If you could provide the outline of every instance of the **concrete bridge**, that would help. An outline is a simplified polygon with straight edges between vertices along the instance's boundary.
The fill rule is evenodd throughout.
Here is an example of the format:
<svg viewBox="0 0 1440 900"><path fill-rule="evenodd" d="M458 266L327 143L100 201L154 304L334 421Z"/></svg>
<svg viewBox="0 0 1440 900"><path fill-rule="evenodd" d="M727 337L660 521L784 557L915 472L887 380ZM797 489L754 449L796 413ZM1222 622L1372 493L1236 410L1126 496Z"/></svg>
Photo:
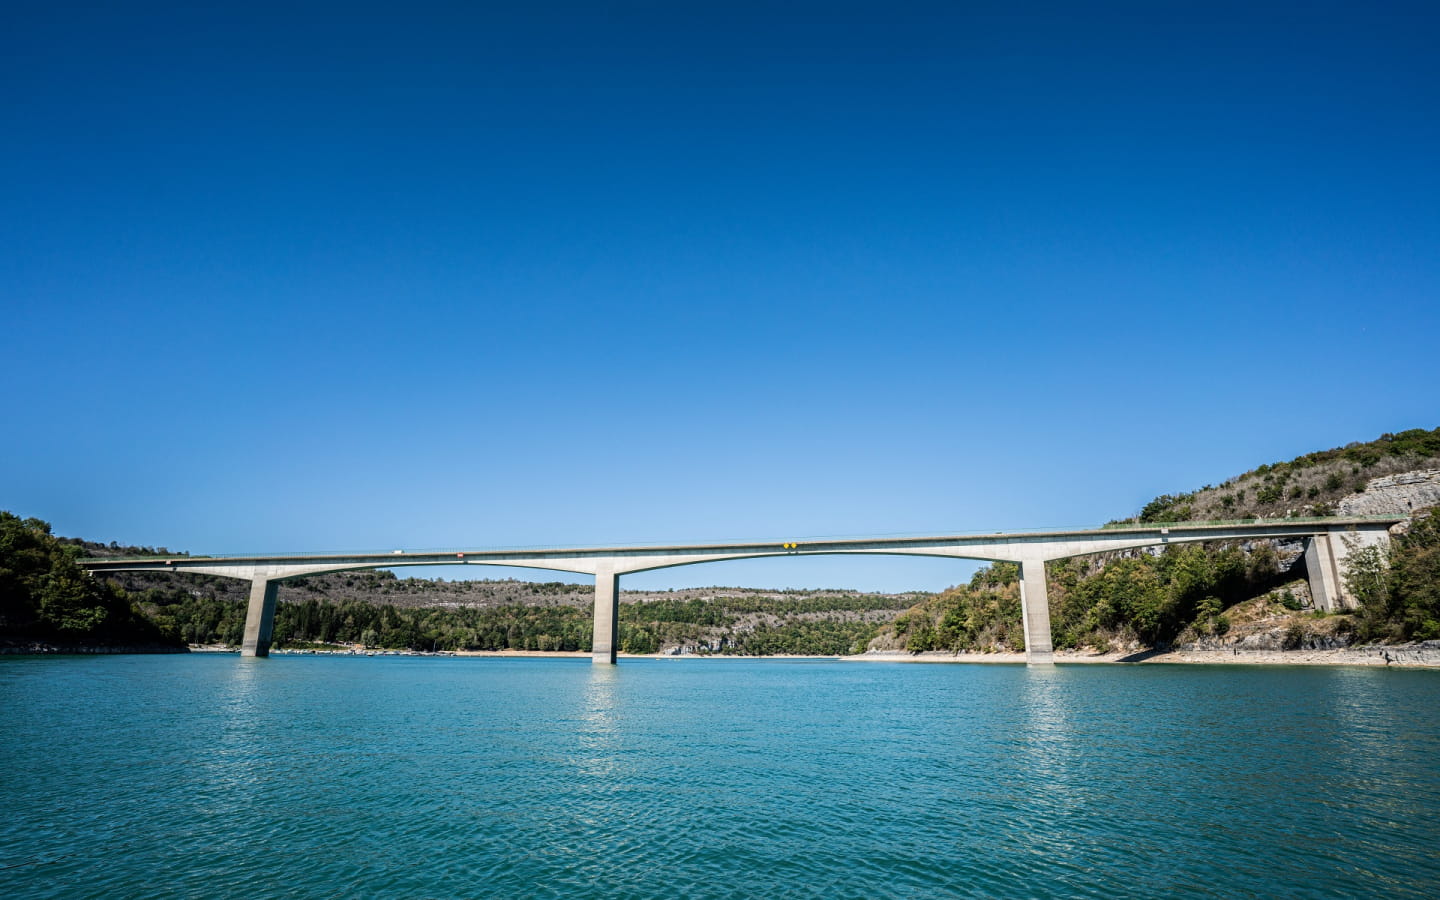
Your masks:
<svg viewBox="0 0 1440 900"><path fill-rule="evenodd" d="M596 584L592 654L594 664L616 663L619 578L623 574L727 560L808 555L909 555L1018 563L1027 661L1034 665L1054 662L1045 569L1046 561L1097 553L1203 541L1281 539L1306 541L1306 570L1316 607L1331 610L1355 605L1343 586L1344 560L1354 547L1388 543L1389 528L1403 519L1395 517L1258 520L1227 522L1157 524L1071 531L994 533L953 536L843 539L811 541L664 546L517 550L468 550L256 556L192 556L80 560L80 564L94 574L142 571L186 572L250 580L251 590L241 655L267 657L271 641L278 582L321 573L406 566L477 565L520 567L594 575Z"/></svg>

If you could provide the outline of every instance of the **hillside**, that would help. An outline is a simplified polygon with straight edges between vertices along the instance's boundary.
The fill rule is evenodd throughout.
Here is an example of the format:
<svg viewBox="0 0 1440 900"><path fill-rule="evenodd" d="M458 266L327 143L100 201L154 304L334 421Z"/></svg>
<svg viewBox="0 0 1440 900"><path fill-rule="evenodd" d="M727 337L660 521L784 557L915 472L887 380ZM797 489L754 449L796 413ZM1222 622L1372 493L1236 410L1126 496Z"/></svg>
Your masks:
<svg viewBox="0 0 1440 900"><path fill-rule="evenodd" d="M324 574L280 583L274 636L277 647L323 644L358 644L389 649L578 651L590 648L593 589L588 585L507 580L452 581L443 579L399 578L387 570ZM766 590L716 587L665 591L621 591L620 647L631 653L676 652L748 655L849 653L863 647L885 622L927 595L918 593L888 595L842 590ZM108 579L131 596L162 629L192 644L239 644L249 586L243 581L208 576L158 572L117 574Z"/></svg>
<svg viewBox="0 0 1440 900"><path fill-rule="evenodd" d="M1141 523L1353 514L1357 515L1408 514L1418 508L1440 504L1440 428L1430 431L1418 429L1383 435L1372 441L1303 455L1293 459L1260 466L1217 485L1207 485L1191 491L1157 497L1132 516L1116 522ZM1397 486L1395 476L1402 476Z"/></svg>
<svg viewBox="0 0 1440 900"><path fill-rule="evenodd" d="M1411 527L1400 529L1388 559L1361 557L1356 562L1372 568L1366 600L1355 613L1327 614L1312 609L1301 543L1268 541L1182 545L1061 560L1047 565L1052 631L1056 649L1133 650L1162 647L1199 648L1291 649L1343 646L1355 640L1395 641L1440 638L1440 539L1430 510L1440 504L1440 430L1415 429L1261 466L1219 484L1153 499L1136 514L1110 524L1333 515L1397 515L1411 517ZM953 587L906 611L877 635L867 648L873 652L1023 650L1014 567L998 563L979 572L969 585Z"/></svg>
<svg viewBox="0 0 1440 900"><path fill-rule="evenodd" d="M25 519L0 510L0 652L62 651L89 652L110 648L133 650L184 650L177 637L162 630L134 604L129 594L116 585L94 580L75 562L82 552L74 542L53 537L49 524L35 518Z"/></svg>

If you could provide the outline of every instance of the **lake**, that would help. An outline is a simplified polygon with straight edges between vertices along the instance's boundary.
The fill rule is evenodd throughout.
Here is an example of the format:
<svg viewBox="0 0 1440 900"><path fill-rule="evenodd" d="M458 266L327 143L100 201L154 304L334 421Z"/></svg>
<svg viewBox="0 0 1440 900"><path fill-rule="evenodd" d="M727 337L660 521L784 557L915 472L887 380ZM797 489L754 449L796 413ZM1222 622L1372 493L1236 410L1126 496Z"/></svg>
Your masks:
<svg viewBox="0 0 1440 900"><path fill-rule="evenodd" d="M174 656L0 657L0 897L36 897L983 897L1156 896L1420 897L1440 894L1440 672L1389 669L1216 666L1023 666L756 660L624 660L613 669L575 660L281 656L258 660L203 654Z"/></svg>

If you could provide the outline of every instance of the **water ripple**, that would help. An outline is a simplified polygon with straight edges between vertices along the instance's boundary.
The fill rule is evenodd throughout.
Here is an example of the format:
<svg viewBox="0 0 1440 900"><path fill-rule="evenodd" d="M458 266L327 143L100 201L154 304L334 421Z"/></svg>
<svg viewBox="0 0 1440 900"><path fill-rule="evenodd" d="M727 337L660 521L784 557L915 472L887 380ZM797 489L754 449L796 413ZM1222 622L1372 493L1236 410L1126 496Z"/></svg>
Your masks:
<svg viewBox="0 0 1440 900"><path fill-rule="evenodd" d="M630 663L608 670L573 661L116 657L0 660L0 781L9 814L0 825L0 895L22 897L202 896L387 897L1065 897L1262 895L1423 897L1440 881L1440 725L1433 715L1440 673L1294 669L930 667L733 661Z"/></svg>

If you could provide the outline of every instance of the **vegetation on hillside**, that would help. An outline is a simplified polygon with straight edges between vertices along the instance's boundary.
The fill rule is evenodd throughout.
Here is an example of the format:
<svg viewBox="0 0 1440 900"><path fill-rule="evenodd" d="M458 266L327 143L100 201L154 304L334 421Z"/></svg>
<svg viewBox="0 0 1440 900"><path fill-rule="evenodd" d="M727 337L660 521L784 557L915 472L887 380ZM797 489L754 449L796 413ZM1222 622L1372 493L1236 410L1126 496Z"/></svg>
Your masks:
<svg viewBox="0 0 1440 900"><path fill-rule="evenodd" d="M879 628L876 618L888 618L898 600L884 595L824 595L772 598L760 592L739 592L739 596L669 598L621 604L618 627L621 652L644 654L684 645L701 652L741 655L801 654L828 655L861 650ZM507 604L499 606L439 606L405 607L359 599L312 598L277 604L273 635L275 647L349 644L381 649L587 651L591 648L592 623L590 607L555 604ZM159 626L191 643L237 645L242 637L246 604L242 598L173 585L136 591L137 602Z"/></svg>
<svg viewBox="0 0 1440 900"><path fill-rule="evenodd" d="M1163 495L1148 502L1136 515L1111 524L1147 523L1272 517L1321 516L1334 514L1337 502L1346 495L1364 491L1369 479L1408 470L1440 467L1440 427L1433 430L1416 429L1384 434L1375 440L1301 455L1291 460L1261 466L1217 486L1207 485L1194 491Z"/></svg>
<svg viewBox="0 0 1440 900"><path fill-rule="evenodd" d="M1018 567L1012 563L995 563L978 571L967 585L953 587L909 609L881 631L870 646L875 649L903 649L915 653L929 651L991 651L1024 649L1024 641L1018 579Z"/></svg>
<svg viewBox="0 0 1440 900"><path fill-rule="evenodd" d="M77 564L81 548L52 536L50 524L35 518L22 519L9 512L0 511L0 640L9 643L44 642L68 646L107 645L181 645L177 635L157 627L135 608L124 589L94 580Z"/></svg>
<svg viewBox="0 0 1440 900"><path fill-rule="evenodd" d="M1257 542L1248 553L1235 543L1171 545L1158 554L1134 553L1096 565L1084 559L1061 560L1048 566L1053 636L1056 648L1105 647L1115 642L1155 647L1169 644L1188 628L1201 635L1224 634L1230 623L1224 614L1230 607L1277 587L1291 576L1279 569L1276 551L1269 542Z"/></svg>
<svg viewBox="0 0 1440 900"><path fill-rule="evenodd" d="M1417 515L1406 532L1393 540L1388 554L1375 547L1359 548L1350 554L1346 585L1361 603L1355 618L1357 637L1363 640L1394 641L1440 639L1440 508L1430 508Z"/></svg>
<svg viewBox="0 0 1440 900"><path fill-rule="evenodd" d="M507 579L454 580L401 577L388 570L355 570L289 579L278 584L278 600L281 605L319 599L337 602L356 600L406 607L457 606L494 607L517 605L566 605L589 609L595 592L589 583L530 582ZM623 590L622 607L635 603L717 601L732 614L797 615L805 613L891 611L903 609L913 601L913 595L883 595L836 589L794 589L772 590L726 587L712 587L651 591ZM218 599L243 599L248 597L249 584L241 580L189 573L153 572L129 572L107 575L135 595L155 587L163 591L177 587ZM660 607L653 607L654 615L662 615Z"/></svg>

